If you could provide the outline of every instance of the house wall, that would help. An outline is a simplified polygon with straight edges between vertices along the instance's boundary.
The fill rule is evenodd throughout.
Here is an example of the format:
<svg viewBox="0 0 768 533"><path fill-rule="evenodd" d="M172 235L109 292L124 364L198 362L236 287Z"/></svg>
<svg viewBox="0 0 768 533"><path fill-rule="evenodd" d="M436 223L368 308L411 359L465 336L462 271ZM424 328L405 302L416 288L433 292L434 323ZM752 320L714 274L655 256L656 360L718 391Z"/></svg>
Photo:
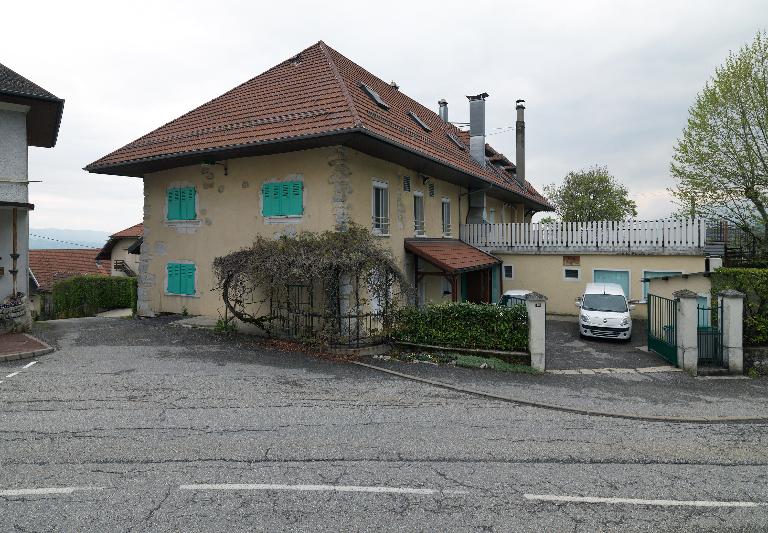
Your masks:
<svg viewBox="0 0 768 533"><path fill-rule="evenodd" d="M643 300L643 271L679 271L684 273L699 272L703 271L705 258L701 256L608 255L600 254L573 256L553 255L530 255L497 253L496 256L503 260L503 265L512 265L514 272L514 279L502 278L503 290L518 289L528 289L547 296L547 312L555 314L577 315L578 311L574 302L583 292L587 283L593 282L593 273L595 269L617 270L628 270L630 283L629 300ZM580 272L579 280L565 280L564 275L565 262L574 263L574 258L578 258L578 265L571 265L566 268L578 268ZM638 303L632 314L639 319L646 316L647 311L645 303Z"/></svg>
<svg viewBox="0 0 768 533"><path fill-rule="evenodd" d="M214 290L212 266L214 258L250 245L257 234L272 237L295 234L301 231L333 230L337 224L352 221L366 227L371 227L372 207L372 184L374 179L387 182L389 191L390 235L378 238L391 250L396 261L412 280L413 276L413 257L404 251L404 239L414 237L413 192L420 191L424 196L426 237L441 237L442 197L451 201L452 237L458 238L459 224L465 220L468 202L465 189L434 178L435 196L429 197L429 188L415 172L398 165L343 147L329 147L289 153L231 160L227 162L227 176L222 166L215 165L205 172L199 165L179 168L148 174L144 179L144 240L139 268L139 313L181 312L184 307L189 313L216 316L223 308L220 292ZM301 180L304 184L304 215L298 218L266 219L261 215L261 187L265 182ZM197 220L188 222L166 222L166 192L168 187L195 186L197 193ZM194 262L196 266L196 294L192 296L166 295L166 265L170 262ZM428 275L425 279L425 301L432 302L450 300L451 295L443 295L441 278ZM411 192L403 192L403 176L411 177ZM503 209L503 203L489 197L488 204Z"/></svg>
<svg viewBox="0 0 768 533"><path fill-rule="evenodd" d="M139 260L139 254L132 254L128 253L128 248L136 242L137 238L126 238L124 239L119 239L114 245L111 252L111 276L123 277L127 276L123 271L115 270L114 265L116 260L123 260L136 272L138 272Z"/></svg>
<svg viewBox="0 0 768 533"><path fill-rule="evenodd" d="M712 286L710 277L697 273L686 278L680 277L673 277L666 280L661 278L650 280L649 293L669 299L673 299L673 293L679 290L688 289L700 295L711 295Z"/></svg>
<svg viewBox="0 0 768 533"><path fill-rule="evenodd" d="M26 203L28 199L27 185L28 173L26 114L28 107L0 102L0 201ZM12 230L13 226L12 208L0 208L0 265L3 269L3 273L0 277L0 302L12 293L13 285L13 277L9 272L12 268L13 262L11 257L13 240ZM17 211L17 250L20 255L17 264L17 290L28 295L28 211L20 208Z"/></svg>

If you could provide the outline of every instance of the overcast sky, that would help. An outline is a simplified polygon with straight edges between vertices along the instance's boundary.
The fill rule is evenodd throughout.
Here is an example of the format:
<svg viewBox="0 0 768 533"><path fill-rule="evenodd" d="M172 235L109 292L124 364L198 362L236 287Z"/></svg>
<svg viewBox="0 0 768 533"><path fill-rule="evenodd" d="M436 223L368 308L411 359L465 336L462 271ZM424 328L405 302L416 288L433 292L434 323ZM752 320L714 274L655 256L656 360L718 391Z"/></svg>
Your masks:
<svg viewBox="0 0 768 533"><path fill-rule="evenodd" d="M143 200L141 179L87 174L81 167L282 61L320 39L384 80L395 80L406 94L436 110L439 98L448 99L451 121L468 121L468 103L464 95L488 91L487 118L489 130L514 125L514 101L526 99L527 177L537 187L562 180L567 171L604 163L629 188L643 218L663 217L672 211L665 189L671 185L668 169L673 147L685 124L688 109L698 91L731 50L738 49L768 24L767 0L691 1L609 1L403 2L319 1L239 2L222 0L204 2L6 2L2 9L6 22L0 35L0 62L66 100L58 144L54 149L30 148L30 179L44 182L30 185L33 226L116 231L141 221ZM487 141L514 160L514 130L491 135Z"/></svg>

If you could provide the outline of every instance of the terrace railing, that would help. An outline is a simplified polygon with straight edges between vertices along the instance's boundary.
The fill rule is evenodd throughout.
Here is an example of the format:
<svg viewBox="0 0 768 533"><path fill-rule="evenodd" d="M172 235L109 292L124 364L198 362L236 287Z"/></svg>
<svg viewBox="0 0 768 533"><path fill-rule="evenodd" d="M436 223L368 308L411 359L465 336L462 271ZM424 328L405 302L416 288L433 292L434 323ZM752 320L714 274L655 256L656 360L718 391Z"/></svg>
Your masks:
<svg viewBox="0 0 768 533"><path fill-rule="evenodd" d="M635 252L639 253L678 252L698 253L702 251L706 240L706 221L696 218L645 221L639 220L575 222L529 223L465 224L460 226L460 238L468 244L486 250L529 252L609 252L622 253Z"/></svg>

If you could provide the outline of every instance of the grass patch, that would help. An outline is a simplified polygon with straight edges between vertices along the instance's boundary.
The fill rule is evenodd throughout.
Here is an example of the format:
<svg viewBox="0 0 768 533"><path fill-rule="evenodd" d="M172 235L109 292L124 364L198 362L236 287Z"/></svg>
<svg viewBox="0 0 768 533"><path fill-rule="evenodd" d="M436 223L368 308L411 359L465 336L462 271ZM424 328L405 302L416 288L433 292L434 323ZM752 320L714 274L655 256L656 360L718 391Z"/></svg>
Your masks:
<svg viewBox="0 0 768 533"><path fill-rule="evenodd" d="M466 368L489 369L503 372L533 374L539 374L539 371L527 365L509 363L498 358L492 357L486 357L449 352L433 352L401 350L390 352L390 356L395 359L407 362L419 362L436 364L441 365L452 365Z"/></svg>
<svg viewBox="0 0 768 533"><path fill-rule="evenodd" d="M535 374L540 373L535 369L526 365L518 365L509 363L497 358L489 358L470 355L460 355L455 359L454 364L461 367L470 368L491 369L504 372L518 373Z"/></svg>

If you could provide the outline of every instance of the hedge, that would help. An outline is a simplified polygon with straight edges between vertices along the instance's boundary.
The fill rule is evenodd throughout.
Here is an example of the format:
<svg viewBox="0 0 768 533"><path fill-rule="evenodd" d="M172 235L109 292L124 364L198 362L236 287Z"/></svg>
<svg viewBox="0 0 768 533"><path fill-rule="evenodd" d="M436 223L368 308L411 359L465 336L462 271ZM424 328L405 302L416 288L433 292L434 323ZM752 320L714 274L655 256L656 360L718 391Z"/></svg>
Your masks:
<svg viewBox="0 0 768 533"><path fill-rule="evenodd" d="M52 291L53 298L54 312L57 318L69 318L91 316L102 311L119 308L131 308L135 315L137 296L137 283L135 278L129 277L114 277L91 275L73 277L55 284Z"/></svg>
<svg viewBox="0 0 768 533"><path fill-rule="evenodd" d="M768 269L758 268L719 268L711 275L712 285L712 295L716 296L719 292L728 289L734 289L746 294L744 305L744 345L757 345L768 344Z"/></svg>
<svg viewBox="0 0 768 533"><path fill-rule="evenodd" d="M528 333L527 314L525 306L502 307L497 305L465 303L447 303L425 306L418 308L411 307L402 309L397 312L394 320L392 338L397 341L449 347L494 349L495 350L528 350Z"/></svg>

